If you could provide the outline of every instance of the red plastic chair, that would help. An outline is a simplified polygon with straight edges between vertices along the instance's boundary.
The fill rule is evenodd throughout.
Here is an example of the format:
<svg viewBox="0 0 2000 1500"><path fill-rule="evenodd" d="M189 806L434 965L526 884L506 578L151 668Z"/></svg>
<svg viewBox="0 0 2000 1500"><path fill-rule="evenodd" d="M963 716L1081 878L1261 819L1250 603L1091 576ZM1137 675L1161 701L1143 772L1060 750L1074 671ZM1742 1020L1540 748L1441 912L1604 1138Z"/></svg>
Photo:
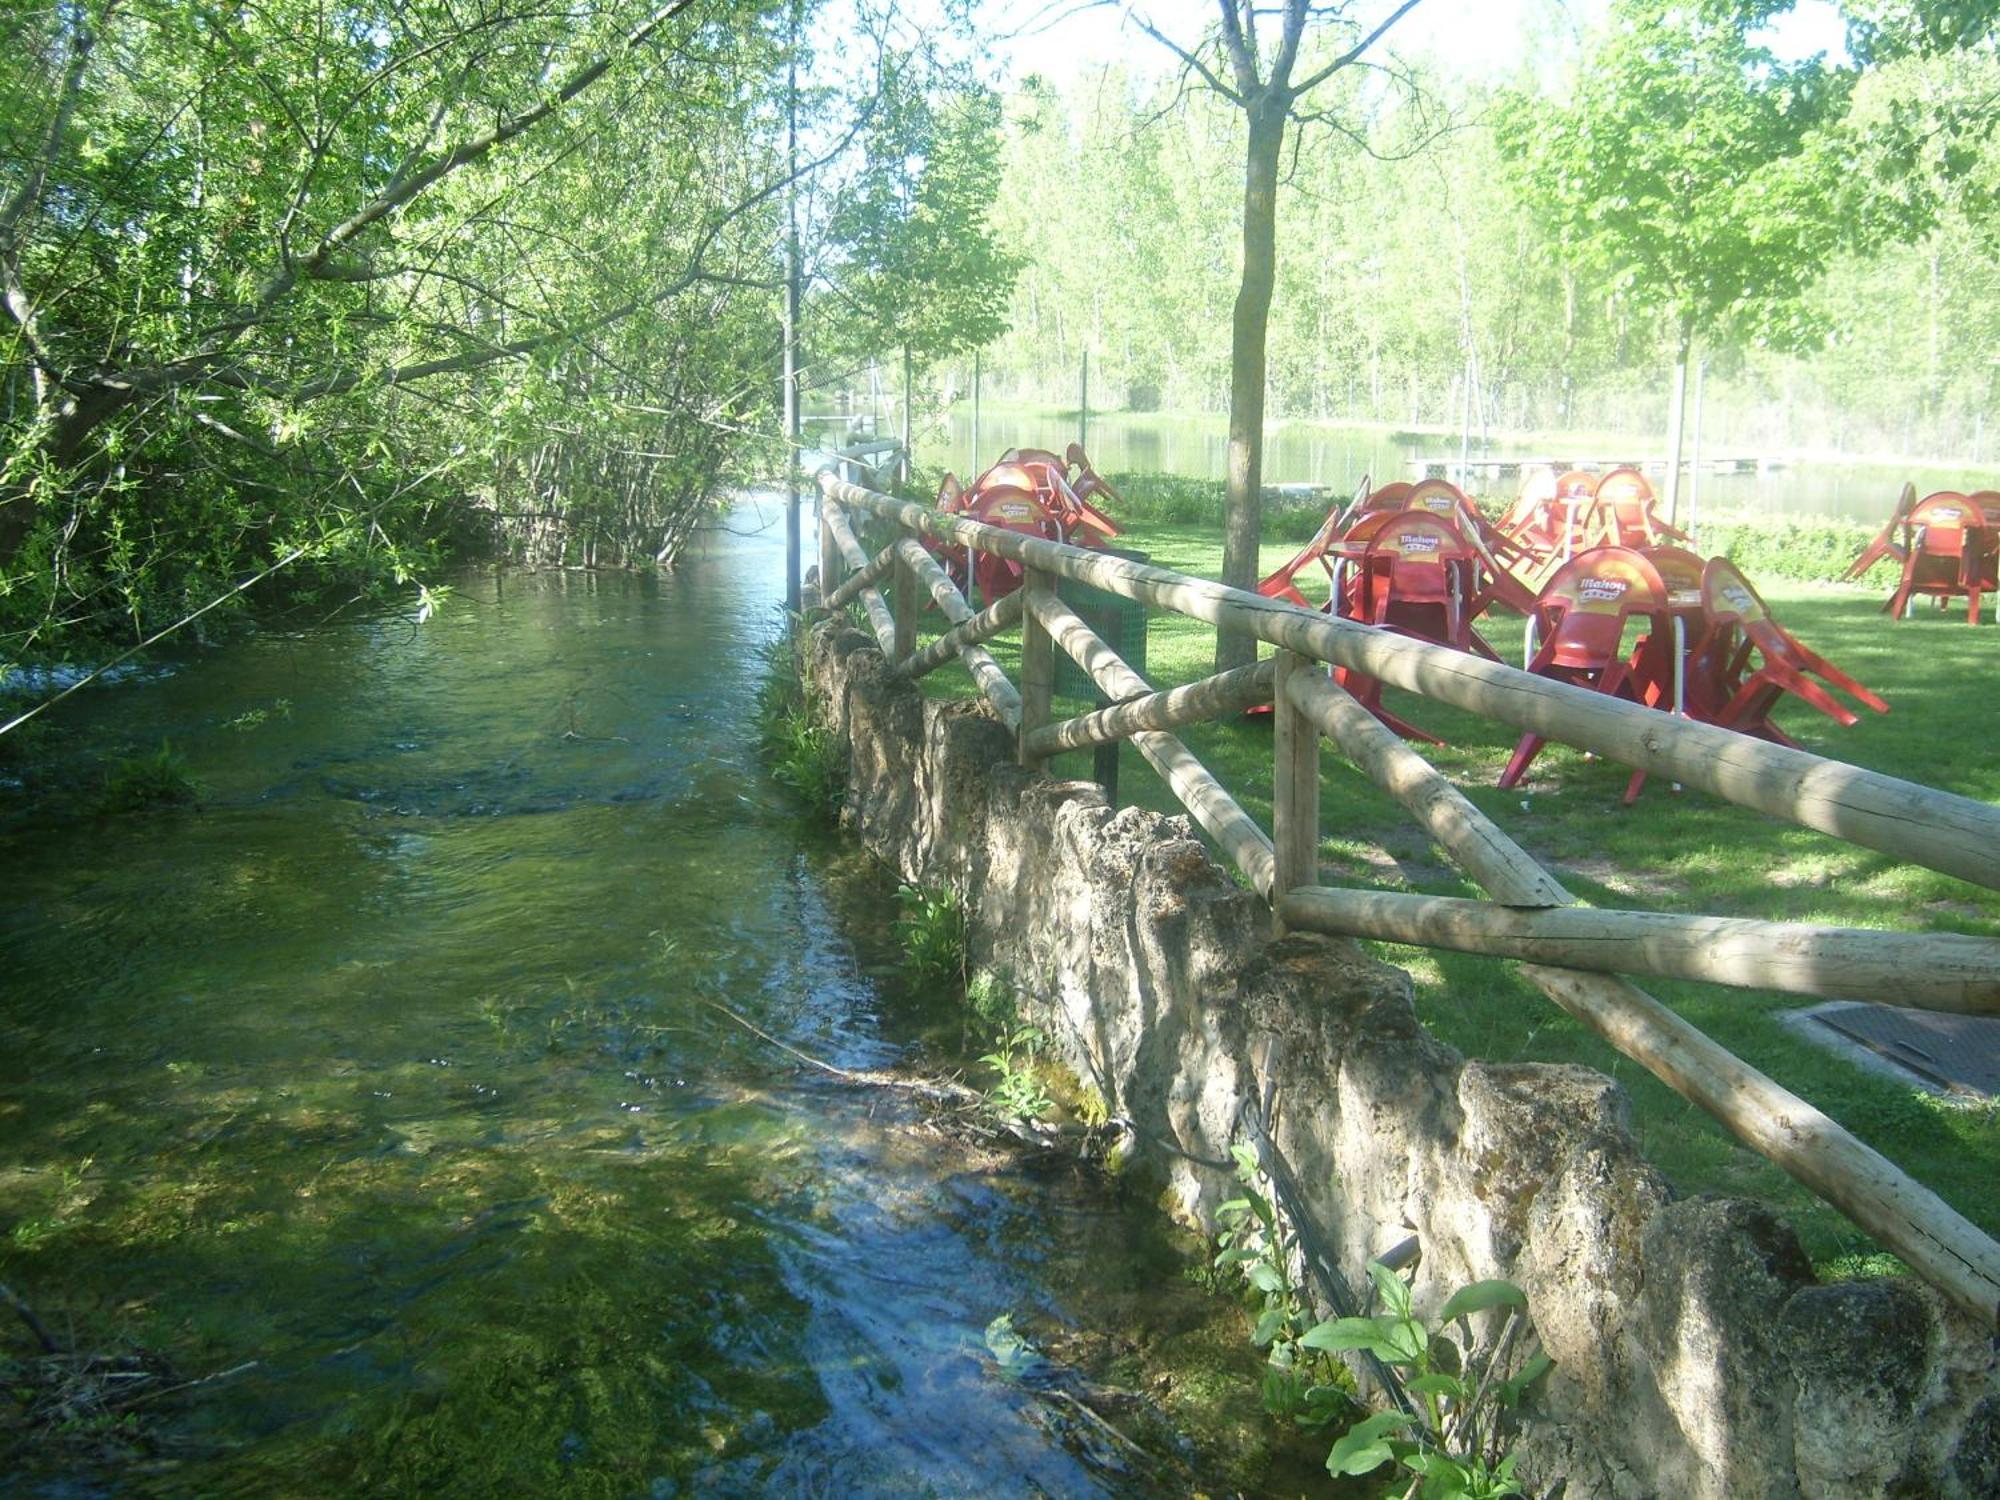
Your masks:
<svg viewBox="0 0 2000 1500"><path fill-rule="evenodd" d="M974 491L964 512L968 519L1026 535L1051 540L1062 540L1063 524L1032 488L1007 483L987 484L987 478L1009 466L1001 465L982 478L979 488ZM973 576L982 597L988 605L1021 587L1025 571L1020 563L986 552L977 552Z"/></svg>
<svg viewBox="0 0 2000 1500"><path fill-rule="evenodd" d="M1639 471L1626 465L1609 471L1599 480L1591 503L1584 516L1582 530L1590 545L1614 545L1640 549L1661 545L1666 540L1688 541L1688 535L1659 517L1656 510L1656 497L1652 487Z"/></svg>
<svg viewBox="0 0 2000 1500"><path fill-rule="evenodd" d="M1703 693L1715 695L1719 702L1702 716L1721 726L1784 745L1796 743L1770 720L1770 712L1787 691L1848 728L1859 718L1810 679L1817 676L1877 713L1889 713L1888 703L1805 646L1780 625L1743 574L1726 557L1709 560L1702 577L1702 600L1708 627L1689 675L1703 679ZM1757 671L1744 675L1753 651L1762 659Z"/></svg>
<svg viewBox="0 0 2000 1500"><path fill-rule="evenodd" d="M1314 562L1319 562L1331 577L1334 567L1326 561L1328 551L1337 541L1343 513L1337 506L1330 511L1311 539L1288 562L1265 577L1258 583L1258 592L1267 597L1283 599L1304 608L1319 608L1296 586L1296 574Z"/></svg>
<svg viewBox="0 0 2000 1500"><path fill-rule="evenodd" d="M1375 532L1357 566L1357 586L1350 590L1350 618L1493 658L1490 649L1472 632L1470 604L1477 592L1480 553L1450 517L1412 508L1389 517Z"/></svg>
<svg viewBox="0 0 2000 1500"><path fill-rule="evenodd" d="M1984 509L1967 496L1949 491L1935 493L1916 503L1904 522L1908 537L1900 581L1883 610L1900 620L1917 594L1935 598L1941 606L1960 594L1968 598L1967 624L1977 625L1982 594L2000 586L1996 573L1995 529L1987 523Z"/></svg>
<svg viewBox="0 0 2000 1500"><path fill-rule="evenodd" d="M1907 554L1907 550L1898 539L1910 511L1918 501L1914 484L1905 482L1889 519L1842 575L1842 581L1858 580L1878 561L1886 557L1893 558L1900 566Z"/></svg>
<svg viewBox="0 0 2000 1500"><path fill-rule="evenodd" d="M1530 672L1611 695L1644 702L1645 679L1635 676L1635 668L1648 664L1641 650L1626 654L1624 642L1628 624L1635 616L1647 621L1651 635L1670 634L1668 590L1654 565L1633 549L1603 546L1580 554L1558 570L1543 590L1536 614L1541 627L1540 644L1527 666ZM1498 782L1503 789L1516 786L1546 741L1532 731L1521 738ZM1646 772L1634 771L1622 800L1628 805L1637 800Z"/></svg>
<svg viewBox="0 0 2000 1500"><path fill-rule="evenodd" d="M1668 630L1650 632L1640 642L1635 655L1635 674L1640 684L1640 700L1650 706L1703 719L1710 701L1690 670L1691 656L1707 636L1707 620L1703 605L1704 559L1684 548L1662 545L1638 550L1654 566L1666 588Z"/></svg>
<svg viewBox="0 0 2000 1500"><path fill-rule="evenodd" d="M1358 542L1357 532L1369 532L1362 554L1336 578L1336 602L1343 617L1413 637L1492 657L1491 651L1471 629L1470 601L1476 596L1480 554L1451 518L1420 507L1362 517L1343 543L1350 548ZM1334 678L1387 726L1403 737L1443 745L1443 739L1387 710L1381 703L1382 685L1377 679L1339 667Z"/></svg>

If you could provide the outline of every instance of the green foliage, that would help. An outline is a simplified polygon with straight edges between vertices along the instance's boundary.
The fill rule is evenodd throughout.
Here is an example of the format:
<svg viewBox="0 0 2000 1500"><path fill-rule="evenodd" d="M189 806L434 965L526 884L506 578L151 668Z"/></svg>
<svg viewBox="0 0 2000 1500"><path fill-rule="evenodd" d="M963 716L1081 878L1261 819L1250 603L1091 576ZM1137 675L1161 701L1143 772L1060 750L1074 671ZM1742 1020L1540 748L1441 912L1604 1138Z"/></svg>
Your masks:
<svg viewBox="0 0 2000 1500"><path fill-rule="evenodd" d="M965 997L968 1008L982 1033L988 1035L1003 1035L1020 1026L1017 986L1003 973L990 969L982 969L971 977L966 986Z"/></svg>
<svg viewBox="0 0 2000 1500"><path fill-rule="evenodd" d="M899 913L895 922L895 933L904 954L905 966L914 976L925 978L963 978L966 960L966 927L963 907L957 895L947 888L927 889L905 883L898 888Z"/></svg>
<svg viewBox="0 0 2000 1500"><path fill-rule="evenodd" d="M987 1095L987 1106L1001 1119L1036 1120L1053 1107L1054 1103L1040 1072L1039 1061L1047 1043L1046 1035L1033 1026L1019 1026L1000 1038L994 1050L982 1056L979 1060L995 1071L997 1079Z"/></svg>
<svg viewBox="0 0 2000 1500"><path fill-rule="evenodd" d="M1372 1414L1351 1424L1329 1452L1326 1468L1335 1475L1366 1475L1393 1461L1419 1478L1412 1489L1406 1480L1395 1481L1390 1492L1418 1494L1428 1500L1495 1500L1523 1492L1515 1473L1519 1456L1508 1448L1510 1417L1529 1388L1554 1365L1540 1350L1516 1359L1526 1316L1526 1298L1517 1286L1502 1280L1477 1281L1452 1294L1429 1325L1414 1315L1409 1285L1378 1261L1367 1267L1385 1311L1377 1315L1329 1319L1301 1334L1300 1345L1330 1355L1365 1351L1400 1373L1418 1414L1398 1410ZM1498 1312L1484 1339L1475 1338L1474 1320Z"/></svg>
<svg viewBox="0 0 2000 1500"><path fill-rule="evenodd" d="M116 760L106 775L98 806L104 813L126 813L194 804L199 798L199 786L191 774L186 757L164 741L155 753Z"/></svg>
<svg viewBox="0 0 2000 1500"><path fill-rule="evenodd" d="M1252 1343L1268 1352L1261 1388L1262 1403L1269 1415L1317 1430L1353 1407L1351 1375L1325 1352L1302 1341L1315 1322L1309 1296L1292 1278L1296 1251L1271 1196L1271 1185L1251 1148L1240 1143L1231 1148L1243 1194L1220 1205L1216 1213L1222 1226L1213 1265L1218 1281L1239 1283L1253 1311Z"/></svg>
<svg viewBox="0 0 2000 1500"><path fill-rule="evenodd" d="M1535 90L1507 99L1499 137L1524 193L1533 192L1564 235L1568 253L1586 261L1637 307L1667 315L1682 331L1801 345L1819 338L1802 295L1821 276L1832 253L1860 231L1861 219L1829 214L1829 197L1842 184L1836 161L1817 151L1820 130L1839 118L1854 80L1816 58L1786 64L1752 39L1760 20L1745 7L1691 6L1668 0L1615 0L1607 28L1594 37L1558 98Z"/></svg>
<svg viewBox="0 0 2000 1500"><path fill-rule="evenodd" d="M1000 102L991 93L962 79L925 79L907 64L883 77L866 137L864 164L842 191L831 216L830 237L843 259L821 325L835 346L859 355L908 352L918 365L993 342L1007 331L1006 309L1020 261L989 223L989 209L1000 184Z"/></svg>
<svg viewBox="0 0 2000 1500"><path fill-rule="evenodd" d="M759 692L756 720L760 747L775 781L796 795L810 813L828 823L836 819L845 798L847 768L838 741L822 720L804 654L804 626L797 616L787 617L784 628L761 648L765 669Z"/></svg>
<svg viewBox="0 0 2000 1500"><path fill-rule="evenodd" d="M16 290L0 310L0 340L13 374L0 391L0 660L48 652L76 634L133 639L179 619L281 558L299 589L405 587L451 551L494 544L540 561L663 562L758 449L742 435L770 406L775 307L767 293L775 213L768 104L784 73L760 4L658 22L648 0L611 0L571 14L531 8L477 15L429 0L341 23L305 0L278 0L239 12L174 0L83 1L21 10L0 63L0 155L15 164L0 203L0 257Z"/></svg>
<svg viewBox="0 0 2000 1500"><path fill-rule="evenodd" d="M1227 487L1223 481L1160 473L1119 473L1107 476L1123 502L1114 518L1121 524L1157 524L1210 527L1220 533ZM1300 542L1310 539L1324 519L1324 509L1318 505L1282 504L1280 492L1268 487L1264 492L1263 534L1273 541Z"/></svg>
<svg viewBox="0 0 2000 1500"><path fill-rule="evenodd" d="M1764 517L1730 517L1701 523L1700 541L1703 554L1729 557L1753 580L1770 579L1829 583L1838 581L1880 527L1842 518L1780 515ZM1893 565L1886 561L1878 565L1879 576L1886 587Z"/></svg>

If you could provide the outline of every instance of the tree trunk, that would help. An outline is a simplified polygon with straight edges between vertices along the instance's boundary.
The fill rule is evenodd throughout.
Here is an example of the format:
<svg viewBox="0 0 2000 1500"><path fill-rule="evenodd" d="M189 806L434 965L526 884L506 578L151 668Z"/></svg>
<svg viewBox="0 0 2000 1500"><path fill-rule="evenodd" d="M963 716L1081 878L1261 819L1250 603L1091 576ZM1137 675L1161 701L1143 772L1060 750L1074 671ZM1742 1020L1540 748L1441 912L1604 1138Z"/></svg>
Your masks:
<svg viewBox="0 0 2000 1500"><path fill-rule="evenodd" d="M1261 528L1262 432L1266 391L1268 319L1275 279L1275 211L1282 142L1289 100L1266 93L1253 100L1248 109L1248 138L1243 216L1243 267L1233 318L1226 506L1222 583L1246 589L1256 588ZM1247 633L1218 631L1215 670L1221 672L1254 663L1257 643Z"/></svg>

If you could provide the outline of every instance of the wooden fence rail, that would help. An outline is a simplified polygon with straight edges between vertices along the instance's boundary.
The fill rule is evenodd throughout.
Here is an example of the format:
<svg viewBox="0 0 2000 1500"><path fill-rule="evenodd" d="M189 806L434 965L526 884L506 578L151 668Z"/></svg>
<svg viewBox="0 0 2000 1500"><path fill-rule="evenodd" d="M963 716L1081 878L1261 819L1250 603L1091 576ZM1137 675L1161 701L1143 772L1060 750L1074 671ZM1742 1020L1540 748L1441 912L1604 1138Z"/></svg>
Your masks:
<svg viewBox="0 0 2000 1500"><path fill-rule="evenodd" d="M1962 1307L2000 1329L2000 1245L1835 1121L1749 1066L1617 974L1640 973L1961 1012L2000 1014L2000 942L1978 937L1881 932L1704 916L1579 908L1568 891L1425 760L1326 675L1326 665L1346 666L1414 692L1663 775L1766 813L1993 888L2000 888L2000 808L1549 681L1492 662L1170 571L979 525L821 475L821 589L833 608L859 601L892 667L916 677L958 656L1017 741L1022 762L1033 765L1061 752L1128 739L1286 926L1513 958L1548 998L1849 1217ZM1319 883L1319 748L1323 737L1394 798L1492 900L1487 902L1325 887ZM1278 649L1274 660L1157 692L1059 596L1067 579L1215 625L1244 629ZM1171 731L1267 701L1274 705L1273 827L1268 835ZM917 537L1020 563L1025 586L976 615ZM1110 707L1052 723L1054 651L1067 653L1112 702ZM982 645L1019 622L1023 633L1018 689ZM849 509L887 524L898 536L871 557L856 537ZM935 602L951 627L942 639L916 647L917 613ZM877 585L894 577L894 613Z"/></svg>

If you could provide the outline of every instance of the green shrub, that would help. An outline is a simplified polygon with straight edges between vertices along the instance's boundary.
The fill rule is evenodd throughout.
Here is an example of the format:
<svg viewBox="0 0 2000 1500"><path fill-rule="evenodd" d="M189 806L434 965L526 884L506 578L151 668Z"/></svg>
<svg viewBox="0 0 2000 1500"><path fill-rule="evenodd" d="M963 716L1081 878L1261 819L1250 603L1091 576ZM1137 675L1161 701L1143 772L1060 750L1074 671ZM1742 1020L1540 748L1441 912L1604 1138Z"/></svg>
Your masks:
<svg viewBox="0 0 2000 1500"><path fill-rule="evenodd" d="M1124 502L1111 517L1123 527L1128 524L1157 524L1210 527L1220 532L1225 514L1226 488L1225 481L1170 474L1125 472L1106 476ZM1346 497L1328 493L1323 503L1280 502L1279 492L1268 488L1264 491L1263 534L1268 540L1306 542L1318 529L1330 504L1346 504Z"/></svg>
<svg viewBox="0 0 2000 1500"><path fill-rule="evenodd" d="M956 894L947 889L927 890L907 883L899 887L897 895L901 909L894 927L905 958L905 966L914 976L929 978L964 977L966 956L964 911Z"/></svg>
<svg viewBox="0 0 2000 1500"><path fill-rule="evenodd" d="M1789 515L1758 516L1726 514L1700 524L1697 549L1705 556L1728 556L1754 583L1766 579L1817 582L1836 582L1879 529L1878 525L1844 518ZM1895 565L1886 561L1877 564L1864 581L1887 587Z"/></svg>

